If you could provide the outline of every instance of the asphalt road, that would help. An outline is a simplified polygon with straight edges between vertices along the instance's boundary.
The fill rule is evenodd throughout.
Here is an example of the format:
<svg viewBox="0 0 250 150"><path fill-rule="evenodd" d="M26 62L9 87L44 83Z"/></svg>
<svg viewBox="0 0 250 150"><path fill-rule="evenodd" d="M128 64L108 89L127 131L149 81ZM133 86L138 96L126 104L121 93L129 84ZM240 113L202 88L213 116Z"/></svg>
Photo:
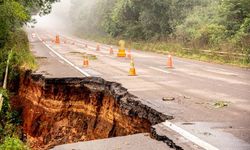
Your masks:
<svg viewBox="0 0 250 150"><path fill-rule="evenodd" d="M53 58L57 59L56 65L69 64L50 51L51 49L66 59L76 67L92 76L99 76L107 80L119 82L132 93L138 97L142 98L142 102L166 114L172 114L175 118L171 122L188 132L197 137L202 141L206 142L219 149L250 149L250 70L248 69L240 68L185 59L174 57L174 68L169 70L166 66L167 56L148 52L132 50L132 54L135 60L135 65L138 76L128 76L128 71L130 67L130 60L127 58L118 58L116 55L117 51L117 47L113 46L115 50L114 56L109 54L109 45L100 44L100 51L95 51L97 43L88 41L72 36L61 34L61 44L55 44L51 42L51 38L55 38L55 34L49 32L44 30L37 30L37 37L31 39L31 43L36 54L39 54L44 57ZM49 72L48 75L54 76L63 72L51 66L41 65L45 67L39 69L38 72ZM95 55L98 59L90 60L89 68L82 68L84 53ZM77 70L72 68L67 70L62 71L69 76L82 76ZM214 104L219 101L224 101L228 102L228 106L220 108L216 108ZM173 101L163 101L163 97L175 98ZM169 130L168 126L161 125L162 130ZM88 44L88 48L85 48L85 44ZM44 40L43 44L40 40Z"/></svg>
<svg viewBox="0 0 250 150"><path fill-rule="evenodd" d="M171 150L171 148L167 148L165 143L154 140L153 140L146 134L134 134L136 135L132 135L121 137L112 138L99 140L83 142L72 144L68 144L55 147L53 150L73 150L71 149L78 150L84 149L87 150L130 150L134 149L139 150ZM143 142L143 147L142 145Z"/></svg>

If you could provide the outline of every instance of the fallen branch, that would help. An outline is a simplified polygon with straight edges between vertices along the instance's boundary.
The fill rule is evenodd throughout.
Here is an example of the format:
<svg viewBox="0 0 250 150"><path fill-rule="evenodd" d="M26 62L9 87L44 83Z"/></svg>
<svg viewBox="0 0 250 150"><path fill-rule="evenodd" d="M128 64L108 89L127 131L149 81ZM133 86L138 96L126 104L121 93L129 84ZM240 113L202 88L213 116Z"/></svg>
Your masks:
<svg viewBox="0 0 250 150"><path fill-rule="evenodd" d="M11 50L8 56L6 67L4 80L3 87L3 89L6 89L7 87L7 82L8 74L9 64L12 54L12 50Z"/></svg>

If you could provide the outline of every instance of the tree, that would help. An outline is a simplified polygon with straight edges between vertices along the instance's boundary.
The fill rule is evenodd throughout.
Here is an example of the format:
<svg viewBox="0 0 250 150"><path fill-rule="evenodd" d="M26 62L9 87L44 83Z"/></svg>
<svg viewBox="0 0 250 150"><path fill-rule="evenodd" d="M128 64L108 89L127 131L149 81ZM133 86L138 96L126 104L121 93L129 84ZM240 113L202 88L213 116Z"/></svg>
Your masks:
<svg viewBox="0 0 250 150"><path fill-rule="evenodd" d="M221 23L226 26L228 33L231 36L235 34L241 27L245 22L246 19L247 21L250 17L250 4L249 0L223 0L221 3L221 16L225 18L223 20Z"/></svg>
<svg viewBox="0 0 250 150"><path fill-rule="evenodd" d="M175 26L181 22L186 16L186 12L190 11L195 4L197 0L135 0L95 0L91 1L83 0L72 0L71 15L73 19L73 23L78 29L76 30L83 30L84 32L95 31L101 32L105 32L114 37L121 36L126 38L139 39L151 39L153 38L158 39L163 37L167 37L174 32Z"/></svg>
<svg viewBox="0 0 250 150"><path fill-rule="evenodd" d="M21 27L26 23L30 21L31 21L31 16L32 14L40 12L40 14L48 14L51 10L51 4L57 0L7 0L3 0L3 1L0 5L0 49L4 47L6 41L10 33Z"/></svg>

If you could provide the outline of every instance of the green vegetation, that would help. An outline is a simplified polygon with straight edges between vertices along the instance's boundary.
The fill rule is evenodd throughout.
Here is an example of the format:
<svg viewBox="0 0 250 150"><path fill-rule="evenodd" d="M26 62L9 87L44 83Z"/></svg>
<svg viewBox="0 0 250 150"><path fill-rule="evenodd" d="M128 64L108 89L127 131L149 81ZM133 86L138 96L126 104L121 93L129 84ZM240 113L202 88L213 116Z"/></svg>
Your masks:
<svg viewBox="0 0 250 150"><path fill-rule="evenodd" d="M11 49L12 51L10 60L10 64L8 80L10 82L15 79L18 75L19 71L18 70L23 68L28 69L36 69L36 65L35 60L33 56L30 52L29 50L29 46L27 36L25 32L22 30L20 29L10 34L3 49L1 49L0 60L0 79L4 79L3 78L5 72L5 68L7 59Z"/></svg>
<svg viewBox="0 0 250 150"><path fill-rule="evenodd" d="M236 64L242 66L250 66L250 5L249 0L146 0L94 0L90 2L86 0L72 0L72 4L70 14L72 18L73 25L77 32L82 36L108 43L122 39L129 41L129 47L145 50L155 51L163 53L171 53L178 56L208 61Z"/></svg>
<svg viewBox="0 0 250 150"><path fill-rule="evenodd" d="M13 77L13 74L17 73L17 69L21 67L29 68L34 69L35 67L34 59L33 58L29 51L28 39L26 33L22 31L22 27L28 22L34 21L31 18L31 14L40 10L40 14L46 14L50 12L52 2L57 0L48 0L42 1L38 0L34 1L24 0L20 0L16 1L12 0L3 0L0 4L0 52L1 50L0 59L0 83L1 83L5 71L6 63L9 54L12 49L12 53L13 51L10 67L10 77Z"/></svg>
<svg viewBox="0 0 250 150"><path fill-rule="evenodd" d="M221 108L229 106L230 102L227 102L225 101L220 100L213 103L214 108Z"/></svg>
<svg viewBox="0 0 250 150"><path fill-rule="evenodd" d="M5 137L5 140L1 146L0 144L0 149L5 150L28 150L28 147L25 145L24 144L20 139L11 137L7 137L6 139Z"/></svg>
<svg viewBox="0 0 250 150"><path fill-rule="evenodd" d="M0 113L1 116L0 121L0 149L12 150L13 149L19 150L27 149L23 143L23 142L18 139L21 137L22 137L22 132L20 127L21 121L20 114L16 111L11 110L11 108L9 100L9 95L7 91L8 90L0 89L0 94L3 94L3 98L4 98L2 110Z"/></svg>
<svg viewBox="0 0 250 150"><path fill-rule="evenodd" d="M5 70L8 57L10 62L9 67L8 85L8 90L0 88L0 95L3 94L3 104L0 113L0 149L9 150L23 150L28 149L20 139L22 136L22 132L20 128L21 123L20 114L12 109L10 103L10 94L9 89L15 88L18 75L20 69L36 69L36 64L34 58L29 50L29 46L27 37L26 33L21 29L26 23L35 21L31 19L31 15L36 13L45 14L49 13L51 9L51 5L55 0L31 0L1 0L0 3L0 62L0 85L4 84L3 83L4 75L6 74Z"/></svg>

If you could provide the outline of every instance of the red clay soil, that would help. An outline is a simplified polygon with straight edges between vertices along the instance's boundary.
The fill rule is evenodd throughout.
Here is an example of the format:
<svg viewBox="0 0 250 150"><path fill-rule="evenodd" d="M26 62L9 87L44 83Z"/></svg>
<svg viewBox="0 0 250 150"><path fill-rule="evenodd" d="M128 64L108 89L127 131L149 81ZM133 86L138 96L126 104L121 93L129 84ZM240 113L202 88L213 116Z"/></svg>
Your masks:
<svg viewBox="0 0 250 150"><path fill-rule="evenodd" d="M35 75L28 71L22 75L20 80L17 100L22 110L23 127L24 132L27 136L27 142L32 149L49 149L56 145L81 141L85 141L133 134L137 133L150 132L151 126L173 117L164 115L144 105L134 96L128 93L120 84L112 82L108 82L100 78L46 78L41 75Z"/></svg>

